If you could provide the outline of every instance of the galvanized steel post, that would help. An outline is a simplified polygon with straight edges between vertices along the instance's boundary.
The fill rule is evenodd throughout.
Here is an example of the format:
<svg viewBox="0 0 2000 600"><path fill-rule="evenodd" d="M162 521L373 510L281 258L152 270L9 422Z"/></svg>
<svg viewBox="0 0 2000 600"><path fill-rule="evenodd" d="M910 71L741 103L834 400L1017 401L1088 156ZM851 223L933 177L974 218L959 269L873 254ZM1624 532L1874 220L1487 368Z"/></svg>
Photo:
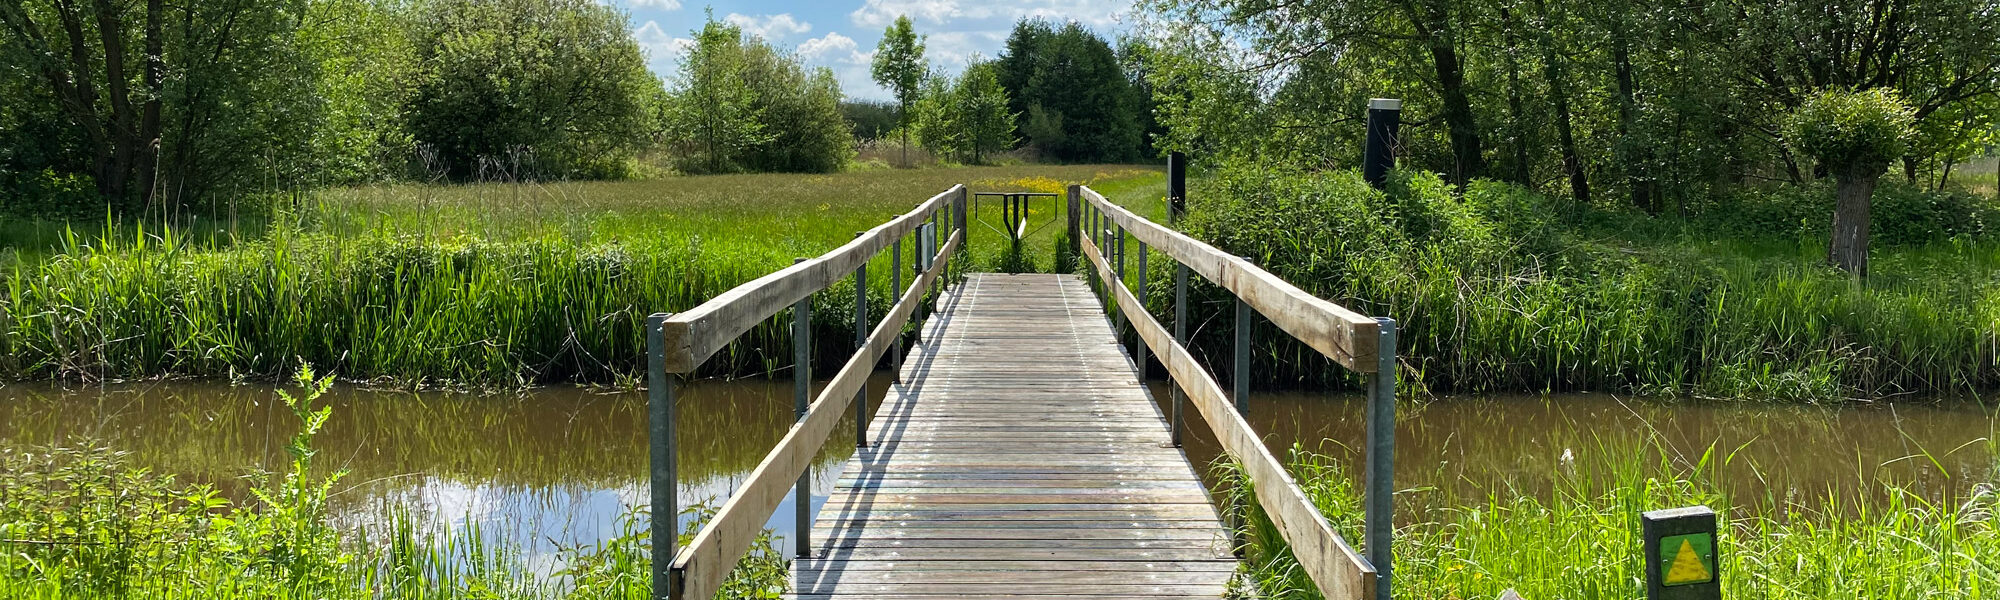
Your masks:
<svg viewBox="0 0 2000 600"><path fill-rule="evenodd" d="M901 260L903 239L899 237L891 245L891 273L892 277L891 286L891 307L892 311L903 295L904 291L901 286ZM891 339L890 364L892 371L892 381L900 383L902 356L901 332L900 328Z"/></svg>
<svg viewBox="0 0 2000 600"><path fill-rule="evenodd" d="M1146 310L1148 286L1147 247L1145 243L1135 238L1135 244L1138 251L1137 266L1138 282L1136 292L1136 299L1139 305L1135 308L1142 311ZM1147 377L1148 365L1148 347L1135 326L1134 331L1135 365L1140 382L1143 386Z"/></svg>
<svg viewBox="0 0 2000 600"><path fill-rule="evenodd" d="M678 539L678 520L675 427L675 377L665 371L666 344L663 327L670 314L656 313L648 317L646 325L647 344L649 457L651 509L652 596L656 600L666 600L676 595L671 571Z"/></svg>
<svg viewBox="0 0 2000 600"><path fill-rule="evenodd" d="M1379 330L1378 353L1376 371L1368 376L1369 403L1366 422L1367 463L1364 477L1365 549L1367 557L1377 572L1377 600L1390 600L1392 564L1393 508L1393 485L1397 368L1396 350L1397 338L1397 322L1389 318L1377 318Z"/></svg>
<svg viewBox="0 0 2000 600"><path fill-rule="evenodd" d="M1250 382L1249 371L1252 318L1250 305L1239 296L1235 300L1234 360L1232 378L1234 403L1239 414L1247 416Z"/></svg>
<svg viewBox="0 0 2000 600"><path fill-rule="evenodd" d="M811 362L811 294L795 303L793 319L795 422L802 420L809 408L810 400ZM795 485L795 544L797 557L806 558L810 556L810 516L811 468L809 465L800 475ZM797 258L795 264L805 262L805 258Z"/></svg>
<svg viewBox="0 0 2000 600"><path fill-rule="evenodd" d="M854 273L854 281L856 286L854 323L857 353L865 350L868 334L867 262L863 261ZM863 448L867 446L867 421L866 421L868 386L865 378L854 400L854 414L856 426L856 448ZM857 232L858 239L864 232Z"/></svg>
<svg viewBox="0 0 2000 600"><path fill-rule="evenodd" d="M1185 264L1176 261L1174 303L1174 339L1177 345L1184 349L1186 341L1187 315L1187 294L1189 270ZM1175 447L1182 447L1183 413L1184 395L1178 385L1171 385L1170 390L1173 407L1173 425L1172 439Z"/></svg>

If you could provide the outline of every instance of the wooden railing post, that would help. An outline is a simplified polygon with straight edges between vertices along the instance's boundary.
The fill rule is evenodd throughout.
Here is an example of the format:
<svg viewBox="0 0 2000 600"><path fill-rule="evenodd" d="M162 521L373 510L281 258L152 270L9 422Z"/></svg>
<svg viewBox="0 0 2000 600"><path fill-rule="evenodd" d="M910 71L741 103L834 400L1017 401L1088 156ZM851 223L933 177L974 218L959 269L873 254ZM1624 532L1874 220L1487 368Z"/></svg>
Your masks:
<svg viewBox="0 0 2000 600"><path fill-rule="evenodd" d="M678 521L675 423L675 377L665 370L666 343L663 327L670 314L654 313L646 321L648 386L649 478L651 521L652 597L656 600L668 600L675 597L676 589L671 570L678 542Z"/></svg>
<svg viewBox="0 0 2000 600"><path fill-rule="evenodd" d="M811 309L812 295L808 294L795 303L793 320L795 422L804 419L810 403L811 363ZM811 470L809 466L798 477L794 490L795 512L795 548L797 558L810 558L810 532L812 524L810 518ZM795 263L805 262L806 258L796 258Z"/></svg>
<svg viewBox="0 0 2000 600"><path fill-rule="evenodd" d="M967 213L969 192L966 188L960 186L958 194L953 206L955 220L954 225L955 232L961 236L961 245L960 249L970 255L970 239L968 226L969 222Z"/></svg>
<svg viewBox="0 0 2000 600"><path fill-rule="evenodd" d="M1369 404L1366 422L1367 464L1364 477L1365 497L1365 551L1377 574L1376 600L1390 600L1393 524L1393 484L1397 369L1396 358L1397 322L1389 318L1377 318L1378 328L1377 364L1375 371L1369 375Z"/></svg>

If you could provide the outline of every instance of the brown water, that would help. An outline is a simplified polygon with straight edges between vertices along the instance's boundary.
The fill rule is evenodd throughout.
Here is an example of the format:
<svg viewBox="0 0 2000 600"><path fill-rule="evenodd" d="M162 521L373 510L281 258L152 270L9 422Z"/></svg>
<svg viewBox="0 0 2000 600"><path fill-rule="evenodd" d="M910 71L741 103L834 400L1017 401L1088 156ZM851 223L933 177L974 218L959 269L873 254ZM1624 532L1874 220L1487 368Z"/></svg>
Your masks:
<svg viewBox="0 0 2000 600"><path fill-rule="evenodd" d="M1571 474L1623 459L1651 472L1688 471L1713 447L1708 474L1743 505L1770 499L1814 504L1831 494L1867 503L1890 481L1934 499L1957 498L1978 483L2000 480L1995 438L2000 432L2000 412L1973 403L1876 405L1833 408L1730 403L1670 405L1594 394L1437 400L1403 407L1398 422L1398 482L1404 518L1421 518L1428 508L1519 494L1546 496ZM353 528L379 522L399 510L437 528L458 530L476 524L488 539L518 547L529 560L552 560L554 547L604 540L618 534L621 517L646 503L645 394L550 388L503 396L377 391L343 385L328 396L334 417L316 442L322 466L349 470L333 503L339 521ZM176 382L65 389L44 383L0 387L0 448L91 441L130 452L132 462L194 481L214 483L232 497L245 498L243 475L284 467L284 444L296 424L268 387ZM791 383L750 380L692 383L682 396L679 426L682 501L725 497L792 423ZM1257 392L1250 405L1250 420L1280 458L1295 442L1358 468L1363 406L1357 397ZM816 491L830 488L851 448L852 429L834 432L815 465ZM1204 466L1217 452L1205 425L1190 411L1186 451ZM793 530L789 503L777 510L768 525L783 534ZM887 378L878 375L870 389L883 390ZM1165 405L1165 388L1155 383L1154 394Z"/></svg>

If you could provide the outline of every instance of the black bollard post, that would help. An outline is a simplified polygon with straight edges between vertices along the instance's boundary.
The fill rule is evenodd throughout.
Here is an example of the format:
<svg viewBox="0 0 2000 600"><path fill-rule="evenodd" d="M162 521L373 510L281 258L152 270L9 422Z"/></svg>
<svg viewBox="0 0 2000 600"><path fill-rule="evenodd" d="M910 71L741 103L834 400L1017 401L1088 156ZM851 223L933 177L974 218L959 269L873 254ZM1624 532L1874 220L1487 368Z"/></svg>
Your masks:
<svg viewBox="0 0 2000 600"><path fill-rule="evenodd" d="M1400 124L1401 99L1377 98L1370 100L1366 121L1366 141L1363 160L1363 177L1371 185L1379 189L1384 187L1389 171L1394 167Z"/></svg>

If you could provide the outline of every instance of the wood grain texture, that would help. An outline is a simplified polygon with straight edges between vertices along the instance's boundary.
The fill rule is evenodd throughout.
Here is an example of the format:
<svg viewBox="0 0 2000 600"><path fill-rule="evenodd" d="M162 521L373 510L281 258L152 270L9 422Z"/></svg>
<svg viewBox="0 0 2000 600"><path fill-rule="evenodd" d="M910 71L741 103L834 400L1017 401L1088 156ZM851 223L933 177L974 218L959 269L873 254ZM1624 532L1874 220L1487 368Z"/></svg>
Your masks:
<svg viewBox="0 0 2000 600"><path fill-rule="evenodd" d="M1372 318L1314 296L1239 257L1221 251L1208 244L1145 219L1111 202L1086 186L1079 189L1084 201L1148 246L1188 266L1190 270L1235 294L1279 328L1352 371L1364 373L1376 371L1379 340L1379 324Z"/></svg>
<svg viewBox="0 0 2000 600"><path fill-rule="evenodd" d="M867 341L822 390L807 411L751 473L711 519L677 555L672 569L682 577L678 592L685 598L711 598L760 532L762 527L835 429L895 336L899 334L928 288L949 266L949 261L940 261L918 277L868 337ZM961 245L964 232L954 232L939 252L947 257Z"/></svg>
<svg viewBox="0 0 2000 600"><path fill-rule="evenodd" d="M1173 341L1166 329L1144 310L1128 310L1129 321L1169 371L1174 381L1202 415L1225 451L1241 465L1253 483L1256 498L1288 543L1301 566L1329 600L1372 600L1375 596L1375 569L1336 532L1297 486L1287 470L1269 451L1213 377L1194 360L1185 347ZM1113 270L1095 245L1086 239L1081 252L1100 277L1112 282ZM1141 306L1125 287L1111 285L1116 307Z"/></svg>
<svg viewBox="0 0 2000 600"><path fill-rule="evenodd" d="M711 356L755 325L843 278L922 224L947 203L962 196L965 188L961 185L934 196L911 211L879 225L837 249L735 287L694 308L672 315L662 326L666 344L665 367L669 373L689 374ZM938 256L949 256L949 252L941 252Z"/></svg>
<svg viewBox="0 0 2000 600"><path fill-rule="evenodd" d="M974 274L948 294L905 363L900 384L891 387L869 428L872 443L849 461L814 526L816 557L793 563L793 598L836 598L1026 596L1121 598L1219 598L1236 568L1229 535L1184 454L1172 447L1167 425L1118 345L1103 312L1085 284L1075 276Z"/></svg>

